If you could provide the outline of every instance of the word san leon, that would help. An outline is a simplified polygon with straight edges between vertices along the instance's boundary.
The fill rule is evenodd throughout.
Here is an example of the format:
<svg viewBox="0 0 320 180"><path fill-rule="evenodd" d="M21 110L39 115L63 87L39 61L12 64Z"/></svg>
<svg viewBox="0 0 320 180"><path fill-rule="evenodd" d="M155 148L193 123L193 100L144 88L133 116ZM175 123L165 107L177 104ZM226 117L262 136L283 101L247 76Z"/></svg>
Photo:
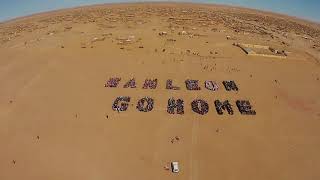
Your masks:
<svg viewBox="0 0 320 180"><path fill-rule="evenodd" d="M184 114L184 101L181 99L177 99L171 98L168 100L167 111L170 114ZM226 111L229 115L233 115L234 113L232 106L228 100L215 100L214 102L215 108L218 114L223 115ZM119 112L126 111L128 108L131 97L129 96L120 96L115 99L112 106L112 109ZM209 111L209 104L204 100L200 99L196 99L191 102L191 107L194 112L201 115L207 114ZM252 107L248 100L237 100L235 103L239 111L243 115L256 115L256 111ZM153 110L154 104L154 100L150 97L145 97L139 100L136 107L138 111L145 112L149 112ZM188 79L185 81L186 89L190 91L197 91L202 89L199 85L199 80L194 80ZM142 89L157 89L158 80L156 79L146 79L143 85ZM106 82L105 87L110 88L117 88L122 78L116 77L112 77ZM222 83L226 91L239 91L238 87L234 81L223 81ZM216 91L220 88L217 83L213 81L207 80L204 84L205 89L212 91ZM123 86L123 88L136 88L136 82L134 77L126 82ZM166 82L166 89L171 90L180 90L180 87L173 85L173 80L169 79Z"/></svg>

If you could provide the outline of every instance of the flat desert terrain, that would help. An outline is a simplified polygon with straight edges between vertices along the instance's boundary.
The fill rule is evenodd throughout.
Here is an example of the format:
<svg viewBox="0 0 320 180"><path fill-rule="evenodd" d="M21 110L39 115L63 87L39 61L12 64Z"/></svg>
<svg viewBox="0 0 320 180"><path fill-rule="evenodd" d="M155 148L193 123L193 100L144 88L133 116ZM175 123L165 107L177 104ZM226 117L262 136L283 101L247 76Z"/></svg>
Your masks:
<svg viewBox="0 0 320 180"><path fill-rule="evenodd" d="M295 18L277 14L227 6L198 4L165 3L140 3L136 4L111 4L82 7L38 14L0 23L0 180L7 180L171 180L318 180L320 176L320 25ZM179 162L179 173L172 173L170 162Z"/></svg>

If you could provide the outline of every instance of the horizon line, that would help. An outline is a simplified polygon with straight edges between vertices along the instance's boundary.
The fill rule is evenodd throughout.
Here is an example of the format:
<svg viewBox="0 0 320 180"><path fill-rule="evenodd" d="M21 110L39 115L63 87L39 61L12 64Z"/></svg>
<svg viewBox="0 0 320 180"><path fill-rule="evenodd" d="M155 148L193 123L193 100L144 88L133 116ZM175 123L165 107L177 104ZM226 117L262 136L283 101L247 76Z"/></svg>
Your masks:
<svg viewBox="0 0 320 180"><path fill-rule="evenodd" d="M127 5L133 4L131 5L140 4L185 4L198 5L219 6L224 6L232 8L245 9L253 11L258 11L269 14L279 15L297 20L300 20L318 25L320 25L320 20L309 19L309 18L292 15L280 12L275 11L249 7L238 5L233 5L226 3L227 4L221 3L197 2L185 1L186 2L178 1L150 1L130 2L126 2L120 1L122 2L116 2L96 3L90 4L78 5L67 7L59 8L55 8L51 10L45 10L32 13L20 16L16 16L8 19L0 20L0 24L11 23L9 22L20 20L34 16L41 15L48 13L50 14L56 12L70 10L83 8L99 6L115 5L119 5L123 4L124 5L129 4Z"/></svg>

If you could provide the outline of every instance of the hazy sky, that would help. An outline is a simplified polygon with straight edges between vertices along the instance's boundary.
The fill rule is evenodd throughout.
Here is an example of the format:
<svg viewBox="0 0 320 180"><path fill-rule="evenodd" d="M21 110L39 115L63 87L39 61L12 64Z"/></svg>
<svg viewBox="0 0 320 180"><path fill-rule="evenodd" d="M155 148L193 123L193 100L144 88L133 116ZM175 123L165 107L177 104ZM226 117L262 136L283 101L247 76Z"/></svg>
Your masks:
<svg viewBox="0 0 320 180"><path fill-rule="evenodd" d="M191 2L214 3L225 4L248 7L257 9L261 9L271 11L278 12L303 18L315 21L320 22L320 0L185 0L185 2ZM94 4L99 3L122 2L139 2L139 0L0 0L0 21L11 19L17 17L45 11L77 6L82 5ZM184 1L182 0L175 0L178 1Z"/></svg>

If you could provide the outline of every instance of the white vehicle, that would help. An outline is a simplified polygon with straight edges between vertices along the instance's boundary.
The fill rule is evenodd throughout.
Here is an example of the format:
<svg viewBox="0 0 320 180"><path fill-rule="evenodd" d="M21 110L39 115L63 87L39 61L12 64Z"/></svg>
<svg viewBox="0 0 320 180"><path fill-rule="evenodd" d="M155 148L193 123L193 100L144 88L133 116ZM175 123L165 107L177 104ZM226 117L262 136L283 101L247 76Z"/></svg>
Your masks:
<svg viewBox="0 0 320 180"><path fill-rule="evenodd" d="M178 173L179 171L179 167L178 162L171 162L171 166L173 174L174 173Z"/></svg>

